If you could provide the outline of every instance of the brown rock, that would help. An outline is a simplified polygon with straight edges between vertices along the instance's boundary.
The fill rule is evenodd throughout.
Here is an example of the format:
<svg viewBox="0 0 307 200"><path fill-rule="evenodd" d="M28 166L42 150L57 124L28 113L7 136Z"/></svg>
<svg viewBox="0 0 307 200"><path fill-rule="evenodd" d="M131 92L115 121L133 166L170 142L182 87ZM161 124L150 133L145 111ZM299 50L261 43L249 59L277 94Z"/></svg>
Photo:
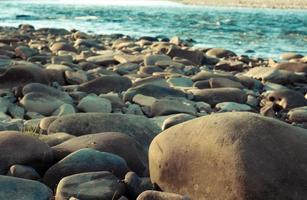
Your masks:
<svg viewBox="0 0 307 200"><path fill-rule="evenodd" d="M170 48L168 52L167 51L167 55L173 58L173 57L177 57L186 59L192 62L193 64L197 66L201 66L204 62L205 58L204 54L200 51L193 51L185 50L177 48Z"/></svg>
<svg viewBox="0 0 307 200"><path fill-rule="evenodd" d="M286 70L294 72L303 72L307 73L307 63L290 62L281 62L283 63L278 63L275 67L275 68L283 70Z"/></svg>
<svg viewBox="0 0 307 200"><path fill-rule="evenodd" d="M116 76L103 76L90 81L84 83L80 85L79 91L82 91L88 93L94 93L98 95L103 93L116 92L118 93L126 90L132 86L132 83L130 79L126 77Z"/></svg>
<svg viewBox="0 0 307 200"><path fill-rule="evenodd" d="M61 180L57 188L55 200L66 200L72 197L76 197L81 200L107 200L118 199L121 195L125 193L125 187L123 183L111 173L106 171L99 172L94 172L82 173L69 176L66 177Z"/></svg>
<svg viewBox="0 0 307 200"><path fill-rule="evenodd" d="M59 43L54 43L50 48L50 50L54 53L56 53L61 50L66 51L77 53L77 50L71 45L67 43L63 42L57 42Z"/></svg>
<svg viewBox="0 0 307 200"><path fill-rule="evenodd" d="M147 164L148 160L147 156L147 152L138 142L128 135L116 132L106 132L104 133L91 134L77 137L66 141L52 148L54 152L55 159L59 160L63 158L69 154L75 151L79 150L83 148L89 148L97 150L103 152L108 152L119 156L125 159L130 169L134 171L141 176L146 175L148 168Z"/></svg>
<svg viewBox="0 0 307 200"><path fill-rule="evenodd" d="M222 199L226 200L269 199L304 199L307 194L306 186L307 180L307 172L304 168L307 164L307 131L274 119L263 117L257 114L236 112L229 112L220 114L215 114L195 119L175 126L159 134L153 141L150 147L149 154L150 175L152 182L156 183L163 191L189 195L193 199Z"/></svg>
<svg viewBox="0 0 307 200"><path fill-rule="evenodd" d="M164 192L155 191L151 190L149 190L144 192L138 196L137 200L189 200L189 198L187 197L182 196L174 193Z"/></svg>
<svg viewBox="0 0 307 200"><path fill-rule="evenodd" d="M278 105L284 109L289 109L298 107L305 106L307 105L307 101L304 96L304 95L299 92L291 90L279 90L268 93L266 96L266 100L269 101L276 103Z"/></svg>
<svg viewBox="0 0 307 200"><path fill-rule="evenodd" d="M226 102L228 102L245 103L247 99L247 94L243 91L239 89L235 88L216 88L212 89L206 89L192 90L191 92L193 93L195 102L196 101L203 101L213 106L219 103Z"/></svg>
<svg viewBox="0 0 307 200"><path fill-rule="evenodd" d="M233 57L237 55L234 52L220 48L214 48L210 49L210 50L206 52L206 55L214 57L223 58Z"/></svg>
<svg viewBox="0 0 307 200"><path fill-rule="evenodd" d="M26 165L32 167L40 172L50 166L53 159L53 156L51 148L48 145L37 139L23 134L18 132L8 131L0 132L0 174L3 174L7 172L10 166L17 164Z"/></svg>

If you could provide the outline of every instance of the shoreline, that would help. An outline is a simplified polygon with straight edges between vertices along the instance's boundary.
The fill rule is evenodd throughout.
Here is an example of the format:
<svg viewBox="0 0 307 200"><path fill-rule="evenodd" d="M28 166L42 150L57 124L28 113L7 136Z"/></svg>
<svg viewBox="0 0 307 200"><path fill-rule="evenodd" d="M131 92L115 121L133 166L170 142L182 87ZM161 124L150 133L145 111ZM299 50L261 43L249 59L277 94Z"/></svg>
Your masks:
<svg viewBox="0 0 307 200"><path fill-rule="evenodd" d="M292 1L284 0L277 2L274 0L265 1L263 0L256 0L256 1L252 3L247 0L230 0L232 1L226 0L217 0L219 1L211 0L205 0L207 1L199 0L173 0L171 1L176 2L188 5L203 6L224 7L245 8L276 9L291 9L306 10L307 8L307 2L303 0L296 0Z"/></svg>
<svg viewBox="0 0 307 200"><path fill-rule="evenodd" d="M279 189L297 181L297 174L307 177L307 172L303 170L307 163L307 151L305 147L307 142L307 55L289 53L283 54L281 62L236 54L231 49L211 48L196 48L187 40L183 40L178 37L131 37L120 34L88 34L79 30L71 30L55 28L37 28L28 24L23 24L18 27L0 27L0 185L0 199L30 199L41 200L52 199L59 200L90 196L94 199L118 200L173 199L207 199L206 189L211 187L209 199L235 199L227 188L233 188L245 195L236 199L244 199L255 194L257 199L275 199L287 197L294 199L307 196L304 187L307 183L307 178L286 190ZM268 180L274 180L277 190L267 187ZM253 182L237 181L242 175ZM297 159L293 166L288 163L291 158ZM192 186L181 178L192 181ZM287 183L279 177L287 177ZM189 188L183 194L181 188ZM244 162L237 158L244 157ZM233 177L234 172L241 172ZM286 166L279 170L281 164Z"/></svg>

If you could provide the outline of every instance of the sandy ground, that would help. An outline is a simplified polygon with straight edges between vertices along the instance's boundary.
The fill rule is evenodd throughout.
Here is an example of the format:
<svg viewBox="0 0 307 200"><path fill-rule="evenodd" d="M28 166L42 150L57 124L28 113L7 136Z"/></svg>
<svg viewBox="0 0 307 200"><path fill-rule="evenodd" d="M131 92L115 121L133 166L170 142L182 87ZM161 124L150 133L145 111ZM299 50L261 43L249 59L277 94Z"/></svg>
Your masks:
<svg viewBox="0 0 307 200"><path fill-rule="evenodd" d="M175 1L184 3L189 4L207 5L218 6L224 6L245 7L253 7L272 8L282 8L287 9L285 8L302 9L307 9L307 0L175 0Z"/></svg>

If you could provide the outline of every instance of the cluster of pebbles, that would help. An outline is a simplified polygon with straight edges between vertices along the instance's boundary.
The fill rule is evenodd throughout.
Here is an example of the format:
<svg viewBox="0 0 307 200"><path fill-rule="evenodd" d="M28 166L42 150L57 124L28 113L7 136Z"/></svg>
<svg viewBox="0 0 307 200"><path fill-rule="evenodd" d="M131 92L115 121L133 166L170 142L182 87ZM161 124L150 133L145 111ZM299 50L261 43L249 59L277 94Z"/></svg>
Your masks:
<svg viewBox="0 0 307 200"><path fill-rule="evenodd" d="M119 34L107 35L89 35L81 31L49 28L36 29L32 26L24 24L17 28L0 26L0 199L47 200L110 200L121 199L154 200L221 199L225 200L272 199L284 199L301 200L307 198L307 56L291 53L281 55L281 61L238 55L231 51L219 48L194 48L190 41L178 38L154 37L133 38Z"/></svg>

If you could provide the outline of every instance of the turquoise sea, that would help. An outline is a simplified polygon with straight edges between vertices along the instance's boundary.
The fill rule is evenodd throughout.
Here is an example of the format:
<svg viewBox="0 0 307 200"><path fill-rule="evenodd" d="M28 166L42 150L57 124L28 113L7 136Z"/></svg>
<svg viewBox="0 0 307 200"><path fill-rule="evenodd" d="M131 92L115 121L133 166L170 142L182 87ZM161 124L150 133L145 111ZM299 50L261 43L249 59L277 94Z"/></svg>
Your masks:
<svg viewBox="0 0 307 200"><path fill-rule="evenodd" d="M94 1L88 0L53 0L55 1L33 0L0 0L0 26L17 26L23 23L33 24L36 28L45 27L59 27L69 29L75 29L99 34L122 33L136 37L143 36L179 36L185 39L191 39L195 40L195 45L203 47L220 47L230 49L239 54L251 54L254 56L270 57L277 58L280 53L292 51L299 53L307 54L307 10L252 9L248 8L225 8L198 6L189 6L165 1L145 0L98 0Z"/></svg>

